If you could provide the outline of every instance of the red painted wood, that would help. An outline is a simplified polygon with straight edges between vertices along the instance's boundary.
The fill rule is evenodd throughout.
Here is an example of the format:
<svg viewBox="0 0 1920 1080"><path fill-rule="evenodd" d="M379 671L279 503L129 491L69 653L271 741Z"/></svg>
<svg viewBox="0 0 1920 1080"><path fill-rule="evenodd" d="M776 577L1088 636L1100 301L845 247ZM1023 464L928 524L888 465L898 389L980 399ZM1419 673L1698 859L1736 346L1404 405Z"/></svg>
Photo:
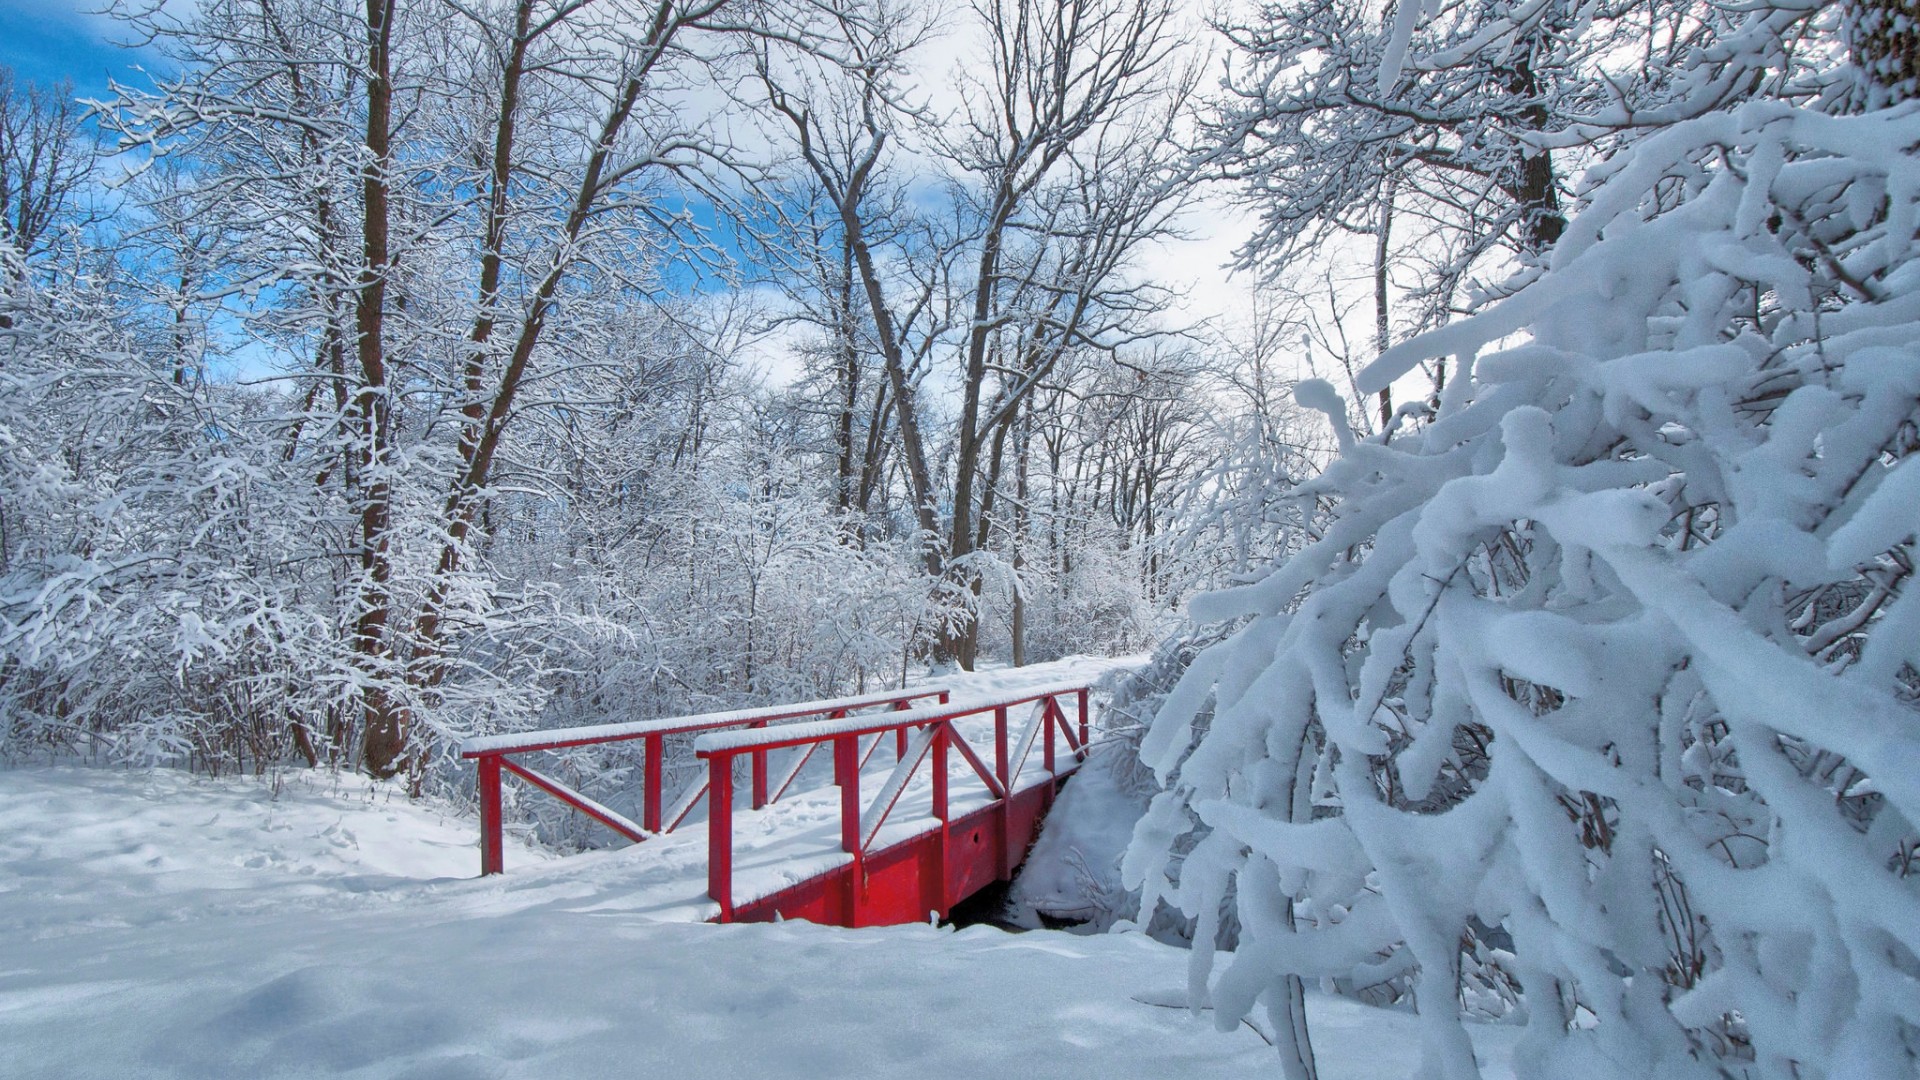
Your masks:
<svg viewBox="0 0 1920 1080"><path fill-rule="evenodd" d="M922 886L923 899L935 901L935 911L942 920L949 916L954 898L949 889L950 866L949 855L950 828L949 813L949 776L947 754L948 741L953 737L950 721L937 724L932 747L932 774L931 811L940 824L932 839L937 849L932 859L924 860Z"/></svg>
<svg viewBox="0 0 1920 1080"><path fill-rule="evenodd" d="M1062 711L1056 710L1054 714L1054 719L1069 751L1078 754L1085 746L1084 741L1076 735L1074 728L1068 721Z"/></svg>
<svg viewBox="0 0 1920 1080"><path fill-rule="evenodd" d="M634 842L645 838L630 828L631 823L614 819L570 789L513 762L508 755L636 739L643 740L643 808L641 828L646 835L671 830L686 817L693 804L670 822L663 822L661 782L665 735L739 727L764 728L769 722L813 717L844 718L853 707L868 708L886 704L893 711L912 710L914 701L936 696L942 705L949 701L948 689L870 695L858 706L818 702L749 711L745 714L710 714L647 723L641 731L632 730L634 725L606 725L596 728L567 729L566 737L518 743L506 748L485 748L461 753L464 758L477 760L482 832L482 876L503 872L500 812L500 782L502 767L590 815ZM759 809L771 801L767 794L767 748L752 751L754 808Z"/></svg>
<svg viewBox="0 0 1920 1080"><path fill-rule="evenodd" d="M882 715L840 731L807 735L770 730L765 737L723 739L698 752L710 765L707 777L709 892L720 910L716 921L751 921L785 917L850 926L886 925L948 916L954 904L996 880L1007 880L1025 856L1061 783L1087 755L1087 691L1079 688L965 707L946 713L896 702L895 709L913 716L891 723ZM803 747L806 754L823 742L831 744L842 819L840 845L849 858L844 865L770 896L735 905L733 894L733 761L743 753L750 759L755 808L767 803L766 753L781 747ZM917 759L899 766L915 773L923 766L931 768L933 827L889 846L870 850L862 833L861 766L887 733L894 734L897 756L911 756L911 732L932 726ZM524 748L473 753L479 759L483 873L501 872L500 774L508 770L638 840L632 821L505 757ZM1019 767L1010 751L1010 706L1038 701L1049 777L1009 795ZM950 819L949 750L956 749L986 784L995 801L957 819ZM659 786L664 731L645 732L646 832L653 832L662 814ZM994 764L990 770L953 726L954 719L990 713L994 719ZM1081 733L1077 739L1059 700L1068 692L1079 697ZM1057 759L1056 724L1073 760L1062 769ZM1037 732L1030 723L1022 735L1019 755L1023 763ZM757 718L730 725L763 728Z"/></svg>
<svg viewBox="0 0 1920 1080"><path fill-rule="evenodd" d="M482 838L482 875L503 873L502 809L501 758L496 754L478 759L478 791Z"/></svg>
<svg viewBox="0 0 1920 1080"><path fill-rule="evenodd" d="M994 709L995 732L995 776L1003 793L1007 790L1011 779L1009 772L1008 729L1008 709L1004 705Z"/></svg>
<svg viewBox="0 0 1920 1080"><path fill-rule="evenodd" d="M842 884L844 925L852 927L863 925L860 921L863 907L860 894L866 878L859 826L860 813L859 774L863 761L859 751L859 735L844 735L833 740L836 783L841 787L841 849L851 855Z"/></svg>
<svg viewBox="0 0 1920 1080"><path fill-rule="evenodd" d="M814 751L818 749L818 744L806 746L788 768L778 787L771 793L770 801L777 801L784 796L794 781L798 778Z"/></svg>
<svg viewBox="0 0 1920 1080"><path fill-rule="evenodd" d="M650 735L644 739L643 763L644 805L642 825L649 831L656 833L662 831L662 775L664 756L664 735Z"/></svg>
<svg viewBox="0 0 1920 1080"><path fill-rule="evenodd" d="M693 812L699 805L700 801L708 795L710 787L710 777L700 779L690 790L690 793L684 792L671 809L664 823L663 831L670 832L678 828Z"/></svg>
<svg viewBox="0 0 1920 1080"><path fill-rule="evenodd" d="M948 819L949 777L947 753L949 743L954 737L950 722L941 722L938 726L932 748L931 802L933 815L944 823Z"/></svg>
<svg viewBox="0 0 1920 1080"><path fill-rule="evenodd" d="M995 709L995 770L1002 792L1010 792L1012 788L1009 751L1009 719L1007 707L1003 706ZM995 844L994 875L995 880L1010 879L1014 863L1009 861L1006 838L1012 832L1011 815L1013 798L1003 797L993 808L999 811L998 836ZM972 895L970 890L959 895Z"/></svg>
<svg viewBox="0 0 1920 1080"><path fill-rule="evenodd" d="M866 745L858 754L858 766L861 770L866 767L884 739L884 732L874 734L868 741Z"/></svg>
<svg viewBox="0 0 1920 1080"><path fill-rule="evenodd" d="M841 847L849 857L843 865L767 897L729 906L717 921L796 918L847 926L881 925L947 916L954 904L996 880L1006 880L1023 860L1060 785L1086 755L1068 725L1060 700L1065 692L1035 696L1042 712L1021 737L1021 758L1043 729L1057 756L1053 726L1059 725L1074 760L1040 782L1005 798L1002 777L1010 784L1017 769L1010 747L1010 707L1021 702L997 702L930 717L925 710L892 726L883 721L825 735L805 736L770 732L765 736L699 752L711 757L785 745L832 744L842 819ZM875 740L926 723L935 727L920 758L905 766L915 771L931 760L934 827L884 848L868 848L863 833L859 771ZM950 788L947 751L957 747L986 782L996 801L955 821L948 821ZM996 769L989 771L952 726L955 718L994 713Z"/></svg>
<svg viewBox="0 0 1920 1080"><path fill-rule="evenodd" d="M768 800L767 750L758 750L751 753L752 788L752 808L757 810L766 807ZM761 721L747 725L753 729L764 729L767 722Z"/></svg>
<svg viewBox="0 0 1920 1080"><path fill-rule="evenodd" d="M1001 853L1013 846L1023 859L1054 799L1058 780L1017 792L1003 813L999 804L978 809L951 822L944 853L939 831L931 831L868 854L860 868L850 863L766 897L738 904L727 921L762 922L782 918L845 926L873 926L925 921L944 904L949 913L952 904L1005 877L1000 872ZM929 884L936 866L945 882L941 903L930 902ZM1011 822L1011 835L1004 831Z"/></svg>
<svg viewBox="0 0 1920 1080"><path fill-rule="evenodd" d="M1005 788L968 743L949 727L949 740L953 748L959 750L963 757L988 789L990 794L996 799L1004 796Z"/></svg>
<svg viewBox="0 0 1920 1080"><path fill-rule="evenodd" d="M775 750L816 744L841 735L852 734L868 740L862 751L863 759L875 745L869 736L890 734L904 726L924 725L937 720L984 716L998 709L1038 703L1047 698L1076 692L1071 687L955 707L925 706L895 715L883 712L847 718L855 722L846 725L834 724L830 733L823 734L812 725L786 725L769 728L766 732L738 731L723 734L711 733L696 741L696 748L714 738L722 740L717 745L732 752L745 752L751 749ZM735 727L745 728L745 721Z"/></svg>
<svg viewBox="0 0 1920 1080"><path fill-rule="evenodd" d="M860 851L869 849L916 773L931 743L921 749L920 756L908 763L905 753L896 762L895 770L882 785L870 810L875 811L873 819L869 823L866 813L862 814L858 833ZM904 769L904 782L895 783L896 779L902 779Z"/></svg>
<svg viewBox="0 0 1920 1080"><path fill-rule="evenodd" d="M710 758L708 841L709 875L709 894L720 906L719 922L733 921L734 913L732 898L732 815L733 787L732 778L733 758L732 754L720 753Z"/></svg>
<svg viewBox="0 0 1920 1080"><path fill-rule="evenodd" d="M1044 730L1043 745L1043 767L1051 776L1055 771L1055 726L1059 711L1054 699L1048 699L1042 706L1041 724Z"/></svg>
<svg viewBox="0 0 1920 1080"><path fill-rule="evenodd" d="M566 786L522 765L503 755L498 758L502 768L594 819L633 842L639 842L646 839L646 834L633 828L630 822Z"/></svg>
<svg viewBox="0 0 1920 1080"><path fill-rule="evenodd" d="M645 723L646 730L631 730L637 725L627 724L601 725L566 730L564 737L540 739L537 732L529 733L525 742L515 740L511 746L484 746L478 750L462 750L461 757L471 759L496 754L517 754L647 738L656 734L677 734L712 731L743 727L755 722L784 721L824 716L834 718L849 715L849 707L831 707L826 701L782 707L664 719ZM884 705L895 710L912 709L912 701L937 696L942 704L946 704L948 690L902 691L897 693L868 695L859 708L876 708ZM482 743L499 741L490 738Z"/></svg>

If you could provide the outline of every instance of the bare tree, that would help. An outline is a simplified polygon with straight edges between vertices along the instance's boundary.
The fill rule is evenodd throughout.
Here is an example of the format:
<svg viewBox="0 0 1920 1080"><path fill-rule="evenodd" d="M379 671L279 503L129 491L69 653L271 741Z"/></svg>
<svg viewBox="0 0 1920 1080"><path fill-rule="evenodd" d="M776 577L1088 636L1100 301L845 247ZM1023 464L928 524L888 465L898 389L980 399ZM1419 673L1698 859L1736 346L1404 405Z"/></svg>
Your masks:
<svg viewBox="0 0 1920 1080"><path fill-rule="evenodd" d="M898 89L899 58L915 39L898 21L856 37L842 90L799 83L763 62L762 87L827 201L836 209L886 375L916 525L927 541L924 563L947 612L934 641L935 660L971 667L978 649L979 559L988 555L1008 439L1022 406L1071 349L1109 349L1146 332L1164 297L1127 273L1143 245L1168 233L1184 194L1172 137L1194 74L1174 58L1173 8L1162 0L1018 0L975 5L972 27L985 37L985 71L963 73L958 122L951 131L909 122L926 112L906 106ZM895 139L924 134L918 148L944 170L947 224L930 231L903 230L869 201ZM938 471L919 398L924 365L942 365L957 381L959 402L947 467ZM875 250L888 234L890 252Z"/></svg>
<svg viewBox="0 0 1920 1080"><path fill-rule="evenodd" d="M1559 0L1517 7L1456 2L1428 6L1315 0L1307 4L1272 3L1218 25L1233 47L1225 90L1204 133L1201 151L1219 175L1239 182L1242 199L1259 213L1259 227L1239 254L1241 265L1271 277L1342 235L1370 236L1392 261L1424 257L1410 330L1445 322L1469 278L1508 257L1537 255L1564 229L1565 158L1578 163L1618 142L1622 125L1592 122L1606 112L1625 116L1663 104L1676 94L1670 75L1708 33L1695 5L1678 2L1592 6Z"/></svg>
<svg viewBox="0 0 1920 1080"><path fill-rule="evenodd" d="M48 251L60 226L79 212L83 189L92 176L96 158L94 146L81 127L84 111L74 100L70 83L48 87L30 83L18 85L11 70L0 66L0 237L9 243L29 262Z"/></svg>
<svg viewBox="0 0 1920 1080"><path fill-rule="evenodd" d="M942 274L923 273L902 283L883 273L874 245L901 233L895 221L899 206L875 190L887 181L884 175L901 119L912 112L899 86L906 54L925 36L924 22L909 14L884 8L845 25L846 68L841 72L810 73L788 69L770 45L758 53L756 69L765 99L797 145L802 164L833 218L829 228L840 251L844 285L828 294L830 309L826 318L840 336L843 364L854 365L858 336L880 355L909 489L915 523L924 538L924 562L929 576L941 574L941 554L931 540L938 532L933 485L915 380L919 366L944 329L936 305ZM856 287L871 325L871 333L856 336L853 326ZM847 438L842 452L851 455L851 400L846 402ZM875 442L870 439L867 474L871 474ZM864 500L868 489L865 475L859 489ZM844 385L852 392L851 370Z"/></svg>
<svg viewBox="0 0 1920 1080"><path fill-rule="evenodd" d="M298 261L259 247L235 255L253 263L255 281L298 284L296 329L318 342L316 378L333 382L339 418L331 427L345 467L337 474L355 522L355 583L348 620L364 764L378 776L417 762L416 715L440 699L450 667L451 625L481 616L459 585L506 438L541 361L569 331L559 312L570 281L592 272L632 285L645 277L647 243L634 239L659 228L644 198L650 177L701 168L717 147L654 95L664 69L700 70L679 42L725 8L725 0L594 6L581 0L523 0L473 7L422 0L369 0L355 13L297 0L225 0L205 5L186 26L131 16L198 64L154 97L123 91L124 140L156 151L224 146L223 169L208 177L234 207L254 206L258 193L304 192L302 242L325 249ZM424 522L402 520L427 492L426 476L438 475L438 510ZM420 454L442 431L451 436L422 472ZM425 574L401 582L399 565L425 557ZM274 154L249 160L248 149L270 137ZM465 323L464 345L455 345L440 328Z"/></svg>

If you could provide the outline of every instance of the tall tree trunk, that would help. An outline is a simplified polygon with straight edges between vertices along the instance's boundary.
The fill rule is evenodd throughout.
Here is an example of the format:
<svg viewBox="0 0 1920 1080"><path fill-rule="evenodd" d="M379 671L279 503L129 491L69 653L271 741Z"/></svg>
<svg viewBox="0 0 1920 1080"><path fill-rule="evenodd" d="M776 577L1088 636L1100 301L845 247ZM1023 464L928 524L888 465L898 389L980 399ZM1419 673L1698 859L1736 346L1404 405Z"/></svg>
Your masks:
<svg viewBox="0 0 1920 1080"><path fill-rule="evenodd" d="M862 516L870 512L873 498L886 472L886 457L889 443L885 436L888 430L889 400L887 383L881 382L874 388L858 483L855 508Z"/></svg>
<svg viewBox="0 0 1920 1080"><path fill-rule="evenodd" d="M395 0L366 0L367 64L365 150L368 158L362 173L362 267L355 308L360 383L352 406L360 427L361 451L360 537L361 585L354 647L363 669L363 762L368 771L378 777L391 776L402 767L410 733L407 713L392 684L395 651L391 637L391 485L387 477L391 447L391 413L385 355L384 318L390 259L389 183L392 97L391 55Z"/></svg>
<svg viewBox="0 0 1920 1080"><path fill-rule="evenodd" d="M840 274L835 302L837 361L836 369L839 388L835 434L837 461L835 500L836 508L844 513L852 507L855 494L854 451L854 416L859 404L860 372L853 307L853 254L842 229L840 248Z"/></svg>
<svg viewBox="0 0 1920 1080"><path fill-rule="evenodd" d="M913 389L906 367L903 343L899 339L872 254L864 239L857 204L843 204L841 213L879 337L895 412L895 422L908 475L916 523L921 533L923 561L929 575L937 578L945 566L940 548L931 474L927 464Z"/></svg>
<svg viewBox="0 0 1920 1080"><path fill-rule="evenodd" d="M1565 228L1566 218L1560 203L1555 172L1550 152L1543 149L1524 148L1519 153L1519 161L1510 194L1518 200L1523 216L1522 246L1531 253L1543 252L1558 240ZM1540 98L1542 91L1532 54L1541 43L1538 38L1554 31L1543 26L1517 57L1509 73L1508 88L1514 93L1526 96L1531 102L1520 110L1520 117L1527 130L1543 131L1549 120L1548 107Z"/></svg>
<svg viewBox="0 0 1920 1080"><path fill-rule="evenodd" d="M486 414L484 378L489 354L489 343L499 318L505 245L520 88L530 36L532 0L517 0L512 38L503 67L488 181L488 201L478 289L478 310L469 335L470 346L463 374L461 449L463 457L471 457L473 445L480 439Z"/></svg>
<svg viewBox="0 0 1920 1080"><path fill-rule="evenodd" d="M625 175L615 159L621 134L636 106L647 77L682 24L674 0L656 3L643 48L611 86L617 87L583 166L544 269L527 277L528 296L518 309L512 342L498 376L489 381L486 370L498 321L521 83L529 41L557 23L557 14L535 30L531 24L533 0L516 0L513 36L505 62L488 178L486 234L482 253L479 304L463 369L462 418L455 473L447 488L438 524L444 529L436 565L414 624L409 653L399 658L391 640L390 557L387 547L391 496L380 470L372 478L367 506L379 509L379 542L365 545L377 555L363 609L379 633L361 632L362 645L383 668L400 659L408 686L434 686L444 678L444 621L454 579L485 504L485 491L533 359L558 304L560 286L578 258L577 245L609 189ZM390 161L391 22L395 0L369 0L369 89L366 272L371 278L361 294L359 315L363 371L368 385L384 385L384 366L376 383L367 359L382 363L380 318L387 267L387 168ZM365 747L368 770L389 776L405 764L409 717L377 680L370 689ZM383 433L375 445L384 448L387 401L385 392L373 395Z"/></svg>
<svg viewBox="0 0 1920 1080"><path fill-rule="evenodd" d="M990 336L990 317L997 288L1001 247L1016 195L1004 182L995 194L977 265L956 446L951 531L948 549L950 559L958 560L976 550L974 488L979 473L981 396L985 386ZM971 671L978 635L977 614L951 626L936 644L936 660L953 660ZM965 584L978 595L978 577Z"/></svg>
<svg viewBox="0 0 1920 1080"><path fill-rule="evenodd" d="M589 156L553 254L520 319L514 344L486 408L475 439L462 441L458 471L446 497L441 519L447 530L432 583L415 626L417 666L429 684L438 681L443 668L435 662L441 642L441 624L454 573L459 569L465 544L472 531L490 475L534 353L556 304L559 287L574 259L572 250L604 191L604 182L619 134L634 109L643 84L640 73L630 73L603 122L594 150Z"/></svg>
<svg viewBox="0 0 1920 1080"><path fill-rule="evenodd" d="M842 162L824 156L815 138L819 121L808 108L786 96L764 66L759 72L771 107L791 124L798 139L800 154L835 208L842 228L843 242L857 272L880 350L902 455L906 468L923 563L930 578L938 579L946 565L938 533L935 497L903 337L887 299L886 290L866 237L863 215L868 183L883 159L888 137L871 112L862 121L868 142ZM862 73L868 93L876 93L881 71L872 69ZM870 452L867 459L870 473L879 458Z"/></svg>
<svg viewBox="0 0 1920 1080"><path fill-rule="evenodd" d="M1026 588L1020 577L1025 565L1024 553L1030 521L1029 500L1030 496L1029 459L1032 408L1030 402L1018 412L1019 429L1015 449L1015 499L1012 530L1012 563L1015 581L1011 615L1011 646L1013 667L1021 667L1027 664L1027 607Z"/></svg>

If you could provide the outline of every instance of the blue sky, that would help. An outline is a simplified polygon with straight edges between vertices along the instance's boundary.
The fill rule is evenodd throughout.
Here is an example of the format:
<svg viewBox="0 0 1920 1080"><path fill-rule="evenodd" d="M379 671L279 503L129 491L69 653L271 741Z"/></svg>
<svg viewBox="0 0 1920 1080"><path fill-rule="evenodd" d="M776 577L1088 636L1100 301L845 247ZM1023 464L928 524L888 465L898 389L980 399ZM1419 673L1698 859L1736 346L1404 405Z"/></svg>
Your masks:
<svg viewBox="0 0 1920 1080"><path fill-rule="evenodd" d="M48 84L71 79L77 97L93 97L104 93L109 75L124 81L139 77L130 67L143 58L111 42L126 39L125 29L104 16L94 13L106 0L0 0L0 63L13 69L17 81Z"/></svg>

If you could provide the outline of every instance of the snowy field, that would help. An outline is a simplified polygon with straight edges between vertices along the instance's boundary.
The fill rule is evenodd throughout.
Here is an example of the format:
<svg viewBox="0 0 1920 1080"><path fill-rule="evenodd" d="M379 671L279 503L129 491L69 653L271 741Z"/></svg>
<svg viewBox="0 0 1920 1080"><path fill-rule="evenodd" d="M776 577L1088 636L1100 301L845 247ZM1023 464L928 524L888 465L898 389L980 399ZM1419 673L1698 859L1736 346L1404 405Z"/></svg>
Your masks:
<svg viewBox="0 0 1920 1080"><path fill-rule="evenodd" d="M476 823L430 801L409 802L392 787L349 777L294 775L277 786L253 779L208 780L177 773L35 768L0 771L0 1078L243 1078L329 1076L432 1078L761 1077L1222 1077L1273 1074L1272 1052L1250 1027L1223 1034L1181 1007L1185 954L1139 936L913 927L852 931L799 924L724 927L675 922L686 914L633 904L633 873L649 845L561 860L520 845L509 850L505 877L475 880ZM1314 1032L1325 1080L1407 1076L1419 1042L1410 1016L1316 998ZM1480 1045L1489 1077L1504 1077L1510 1031L1489 1029Z"/></svg>

